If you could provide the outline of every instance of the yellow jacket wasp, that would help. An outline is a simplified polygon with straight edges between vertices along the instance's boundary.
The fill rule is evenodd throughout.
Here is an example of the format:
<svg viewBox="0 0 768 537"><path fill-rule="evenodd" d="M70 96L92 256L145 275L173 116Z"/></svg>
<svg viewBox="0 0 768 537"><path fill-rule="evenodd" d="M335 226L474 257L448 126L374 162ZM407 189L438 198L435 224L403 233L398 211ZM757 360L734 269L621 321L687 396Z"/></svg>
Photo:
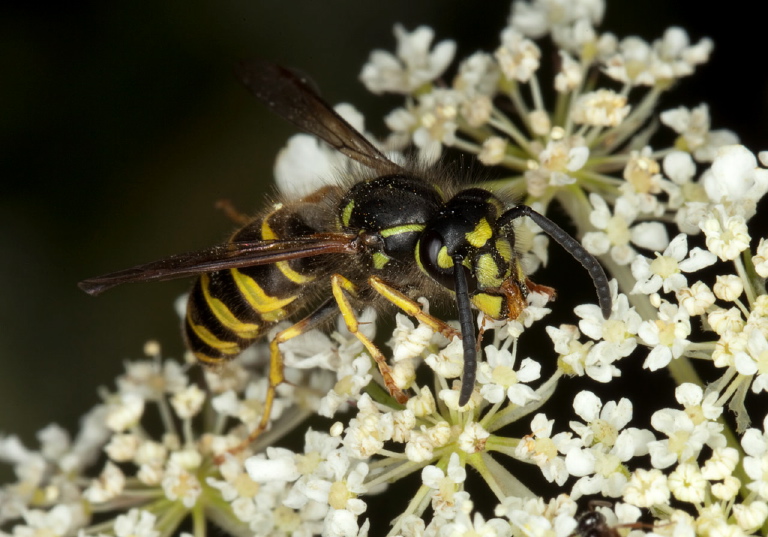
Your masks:
<svg viewBox="0 0 768 537"><path fill-rule="evenodd" d="M514 220L527 215L586 268L594 282L603 316L610 316L611 300L607 278L601 266L578 242L550 220L525 205L514 205L486 190L474 187L459 188L432 178L429 169L393 163L321 99L304 78L285 68L264 61L247 61L238 66L239 75L245 86L274 112L364 166L348 187L329 185L301 199L272 206L235 233L227 243L196 252L185 253L81 282L79 287L93 296L122 283L156 281L198 275L189 298L184 331L189 347L201 363L212 366L234 358L278 322L292 317L305 308L315 306L303 319L278 333L270 344L271 362L264 414L251 440L267 427L276 386L285 380L279 344L320 325L340 312L350 331L360 340L377 363L388 390L401 403L408 398L395 384L384 356L374 344L359 331L353 303L390 303L448 337L463 337L464 365L459 404L466 405L474 389L477 360L473 308L494 319L515 319L524 308L531 283L524 274L515 249ZM414 298L448 296L456 302L461 332L424 312Z"/></svg>

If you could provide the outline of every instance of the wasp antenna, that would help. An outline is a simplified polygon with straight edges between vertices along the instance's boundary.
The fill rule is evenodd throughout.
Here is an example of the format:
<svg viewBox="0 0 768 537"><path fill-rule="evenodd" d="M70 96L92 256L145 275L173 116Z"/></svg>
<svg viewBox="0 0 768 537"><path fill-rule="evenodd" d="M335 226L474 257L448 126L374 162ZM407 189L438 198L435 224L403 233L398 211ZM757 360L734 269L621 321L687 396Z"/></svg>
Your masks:
<svg viewBox="0 0 768 537"><path fill-rule="evenodd" d="M462 334L462 339L464 358L463 373L459 401L459 407L467 404L473 391L476 377L477 362L476 338L470 299L467 278L462 264L463 256L456 255L454 259L454 289L456 297L460 327Z"/></svg>
<svg viewBox="0 0 768 537"><path fill-rule="evenodd" d="M548 218L525 205L519 205L503 213L499 220L499 227L502 228L508 225L515 219L526 216L530 218L579 262L588 272L594 283L600 307L604 318L609 318L612 310L612 301L610 289L607 277L602 267L594 256L587 251L579 242Z"/></svg>

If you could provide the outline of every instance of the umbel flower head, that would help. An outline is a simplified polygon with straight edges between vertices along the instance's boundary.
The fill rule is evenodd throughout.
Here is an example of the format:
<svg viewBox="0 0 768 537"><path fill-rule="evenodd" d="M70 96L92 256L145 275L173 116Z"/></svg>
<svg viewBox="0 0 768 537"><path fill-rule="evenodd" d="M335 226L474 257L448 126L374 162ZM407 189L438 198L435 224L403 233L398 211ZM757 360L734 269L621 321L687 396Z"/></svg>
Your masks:
<svg viewBox="0 0 768 537"><path fill-rule="evenodd" d="M375 143L396 161L412 146L423 163L436 162L448 148L476 156L495 179L481 186L514 194L543 214L556 204L569 216L585 249L600 258L612 278L613 310L607 320L595 304L576 305L570 324L548 324L547 296L531 292L528 306L516 320L500 322L478 316L482 355L470 401L460 408L458 390L464 357L462 345L399 313L388 343L392 382L412 395L400 405L386 391L366 349L340 322L334 331L311 331L282 345L287 381L278 386L269 428L247 447L242 442L261 420L268 386L266 344L257 344L237 361L213 373L161 358L157 344L148 345L145 359L127 364L115 390L102 392L103 403L86 415L76 439L52 424L39 433L39 450L28 449L14 436L0 437L0 459L13 465L18 480L0 489L0 535L116 536L206 535L209 522L234 535L575 536L585 512L610 527L621 525L668 535L742 535L765 532L768 509L768 416L747 410L747 398L764 399L768 386L768 240L748 227L768 186L767 154L754 155L729 131L711 129L707 105L659 111L660 97L707 60L714 46L707 38L693 42L682 28L668 28L653 42L599 31L605 5L599 0L515 2L494 50L455 59L455 42L436 39L432 28L395 26L396 52L374 51L359 77L372 92L402 94L404 103L385 117L391 134ZM277 159L274 175L285 196L300 197L319 189L335 174L355 171L347 159L308 135L296 135ZM630 357L642 364L662 391L671 373L677 387L665 398L655 392L639 399L602 394L627 366ZM524 218L516 228L517 246L527 275L548 262L548 238ZM370 309L359 314L360 329L373 340L376 314ZM346 104L336 110L363 133L363 116ZM660 128L675 138L672 146L653 146ZM287 433L298 430L302 443L296 448L280 442ZM554 396L575 385L567 404L548 404ZM691 363L705 363L712 378L705 384ZM331 419L302 425L309 414ZM638 408L650 417L639 424ZM544 326L544 341L532 329ZM550 44L557 54L541 53ZM428 313L428 297L419 301Z"/></svg>

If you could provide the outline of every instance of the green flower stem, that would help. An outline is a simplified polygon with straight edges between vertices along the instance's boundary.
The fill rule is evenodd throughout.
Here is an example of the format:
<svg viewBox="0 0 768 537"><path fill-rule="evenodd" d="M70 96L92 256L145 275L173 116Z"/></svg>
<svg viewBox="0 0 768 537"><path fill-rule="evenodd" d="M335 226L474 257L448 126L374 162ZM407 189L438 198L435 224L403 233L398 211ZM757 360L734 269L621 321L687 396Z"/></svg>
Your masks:
<svg viewBox="0 0 768 537"><path fill-rule="evenodd" d="M376 476L376 477L365 483L367 487L371 488L380 484L394 482L410 474L419 470L428 464L431 461L414 462L406 460L398 460L393 466L384 473Z"/></svg>
<svg viewBox="0 0 768 537"><path fill-rule="evenodd" d="M192 510L191 514L193 525L193 537L206 537L206 515L202 505L198 502Z"/></svg>
<svg viewBox="0 0 768 537"><path fill-rule="evenodd" d="M477 453L471 454L467 457L467 463L478 471L481 476L500 501L509 496L514 496L525 499L538 497L531 490L526 487L505 468L493 459L487 452L482 451Z"/></svg>
<svg viewBox="0 0 768 537"><path fill-rule="evenodd" d="M492 419L487 422L486 431L492 432L497 430L510 423L517 421L523 417L536 411L547 402L554 392L559 380L563 376L563 371L557 370L544 384L537 388L536 393L538 400L530 402L522 407L514 405L510 405L503 410L495 414Z"/></svg>
<svg viewBox="0 0 768 537"><path fill-rule="evenodd" d="M510 121L506 117L502 112L494 108L493 112L489 120L489 124L503 133L508 135L524 152L526 154L531 155L532 151L530 147L530 142L526 136Z"/></svg>
<svg viewBox="0 0 768 537"><path fill-rule="evenodd" d="M606 130L595 142L594 148L601 154L607 154L612 153L626 141L631 136L636 135L637 131L648 119L654 111L657 102L660 95L663 90L654 86L643 98L640 104L636 106L618 127Z"/></svg>
<svg viewBox="0 0 768 537"><path fill-rule="evenodd" d="M179 501L173 502L166 502L170 505L163 509L161 513L156 513L159 515L155 527L160 533L161 537L169 537L172 535L177 535L177 530L182 521L190 511Z"/></svg>
<svg viewBox="0 0 768 537"><path fill-rule="evenodd" d="M732 261L739 276L744 284L744 290L750 307L753 305L757 297L755 289L752 284L753 280L750 276L747 269L742 261L742 258L738 257ZM749 252L749 250L745 250L745 252ZM745 254L743 258L747 257Z"/></svg>
<svg viewBox="0 0 768 537"><path fill-rule="evenodd" d="M397 518L387 536L391 536L400 534L400 528L405 517L412 514L419 515L425 511L432 498L433 490L425 485L421 485L411 500L406 508Z"/></svg>

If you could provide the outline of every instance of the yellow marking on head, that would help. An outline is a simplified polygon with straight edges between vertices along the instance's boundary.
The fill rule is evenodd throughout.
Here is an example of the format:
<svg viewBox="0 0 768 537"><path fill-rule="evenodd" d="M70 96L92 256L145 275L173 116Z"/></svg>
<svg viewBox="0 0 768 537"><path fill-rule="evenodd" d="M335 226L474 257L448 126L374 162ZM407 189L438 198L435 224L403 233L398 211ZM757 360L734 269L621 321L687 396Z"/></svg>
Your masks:
<svg viewBox="0 0 768 537"><path fill-rule="evenodd" d="M384 254L380 252L375 252L372 257L373 261L373 265L375 269L382 269L390 260L390 258Z"/></svg>
<svg viewBox="0 0 768 537"><path fill-rule="evenodd" d="M440 268L447 269L453 267L453 260L448 254L447 247L443 246L438 253L437 259L437 263Z"/></svg>
<svg viewBox="0 0 768 537"><path fill-rule="evenodd" d="M385 238L401 233L412 232L422 232L425 226L422 224L405 224L407 225L395 226L391 227L380 231L380 235Z"/></svg>
<svg viewBox="0 0 768 537"><path fill-rule="evenodd" d="M501 319L503 316L503 297L496 295L492 295L484 293L478 293L471 297L472 304L488 316L495 319Z"/></svg>
<svg viewBox="0 0 768 537"><path fill-rule="evenodd" d="M495 210L494 216L498 216L502 213L504 209L504 205L499 199L494 196L490 196L485 200L492 205Z"/></svg>
<svg viewBox="0 0 768 537"><path fill-rule="evenodd" d="M486 219L482 218L471 232L467 233L465 237L472 246L478 248L482 247L493 235L493 231L490 225Z"/></svg>
<svg viewBox="0 0 768 537"><path fill-rule="evenodd" d="M269 297L255 280L244 274L237 269L231 269L232 276L239 290L250 306L258 313L262 316L263 320L270 322L282 319L288 314L283 308L291 303L297 298L295 295L284 298Z"/></svg>
<svg viewBox="0 0 768 537"><path fill-rule="evenodd" d="M499 277L499 268L492 255L488 253L477 257L475 269L475 275L480 288L497 287L501 285L504 279L503 277Z"/></svg>
<svg viewBox="0 0 768 537"><path fill-rule="evenodd" d="M524 272L522 264L518 258L514 258L514 268L516 275L515 274L516 281L521 282L525 282L526 278L525 272Z"/></svg>
<svg viewBox="0 0 768 537"><path fill-rule="evenodd" d="M344 208L342 212L342 216L341 220L343 226L349 226L349 222L351 218L351 214L354 209L355 205L354 200L351 200Z"/></svg>
<svg viewBox="0 0 768 537"><path fill-rule="evenodd" d="M513 259L514 253L512 248L508 240L503 238L500 238L495 241L495 245L496 249L504 260L508 263Z"/></svg>
<svg viewBox="0 0 768 537"><path fill-rule="evenodd" d="M261 328L258 324L242 322L233 315L227 306L220 300L211 296L209 288L210 278L206 273L201 276L201 286L205 300L211 311L219 322L226 328L232 331L239 337L245 339L252 339L258 337Z"/></svg>
<svg viewBox="0 0 768 537"><path fill-rule="evenodd" d="M224 355L227 355L233 357L240 353L242 349L240 347L237 342L230 342L222 341L205 327L192 321L189 310L188 309L187 318L188 325L199 339L210 347L215 349Z"/></svg>

